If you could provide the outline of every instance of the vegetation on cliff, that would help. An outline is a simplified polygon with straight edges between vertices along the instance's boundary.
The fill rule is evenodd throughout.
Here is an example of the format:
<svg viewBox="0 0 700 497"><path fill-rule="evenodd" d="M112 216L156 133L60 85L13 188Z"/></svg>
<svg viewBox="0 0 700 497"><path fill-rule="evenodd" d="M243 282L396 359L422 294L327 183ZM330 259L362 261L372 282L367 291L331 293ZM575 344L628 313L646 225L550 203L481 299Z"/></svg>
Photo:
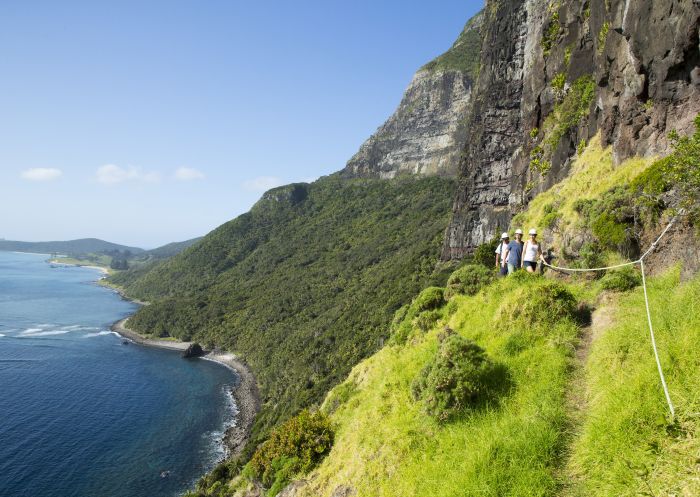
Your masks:
<svg viewBox="0 0 700 497"><path fill-rule="evenodd" d="M222 347L242 354L256 373L262 396L262 409L255 426L251 451L273 426L314 403L320 402L328 390L343 379L355 363L378 349L388 334L388 324L395 311L431 282L443 284L447 275L433 274L442 234L447 224L454 183L450 180L437 178L405 179L392 181L325 178L314 183L293 185L270 190L249 212L220 227L189 249L130 281L120 278L130 296L153 302L129 319L130 326L140 332L197 341L208 347Z"/></svg>
<svg viewBox="0 0 700 497"><path fill-rule="evenodd" d="M482 38L480 30L484 13L480 12L473 17L465 26L458 38L449 50L435 59L423 66L423 69L430 71L438 71L457 70L465 73L471 76L472 80L476 80L479 72Z"/></svg>

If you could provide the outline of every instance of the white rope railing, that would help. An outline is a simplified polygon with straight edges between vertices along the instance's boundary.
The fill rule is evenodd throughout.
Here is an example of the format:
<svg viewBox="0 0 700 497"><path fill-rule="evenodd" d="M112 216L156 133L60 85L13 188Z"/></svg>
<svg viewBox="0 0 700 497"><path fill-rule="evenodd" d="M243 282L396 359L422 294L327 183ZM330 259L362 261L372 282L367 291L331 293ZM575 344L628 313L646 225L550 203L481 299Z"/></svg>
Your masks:
<svg viewBox="0 0 700 497"><path fill-rule="evenodd" d="M644 263L644 259L655 250L659 241L663 238L679 217L685 213L682 208L677 215L673 217L667 226L651 245L637 260L629 262L605 267L591 268L568 268L555 266L550 264L543 260L542 263L546 266L559 271L578 272L588 272L601 271L639 264L641 270L643 291L651 342L661 382L672 420L675 418L675 409L670 396L658 352L653 327L647 289Z"/></svg>

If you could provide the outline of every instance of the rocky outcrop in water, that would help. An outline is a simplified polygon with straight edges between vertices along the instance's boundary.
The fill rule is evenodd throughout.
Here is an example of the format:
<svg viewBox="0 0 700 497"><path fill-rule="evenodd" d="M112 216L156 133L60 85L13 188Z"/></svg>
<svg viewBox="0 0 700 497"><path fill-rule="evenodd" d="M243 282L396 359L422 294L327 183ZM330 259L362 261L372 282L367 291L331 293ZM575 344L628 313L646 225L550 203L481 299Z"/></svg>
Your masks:
<svg viewBox="0 0 700 497"><path fill-rule="evenodd" d="M199 343L191 343L182 353L182 358L194 358L204 356L205 352Z"/></svg>
<svg viewBox="0 0 700 497"><path fill-rule="evenodd" d="M487 2L482 30L483 42L479 76L473 88L465 127L469 132L459 167L460 185L454 203L452 220L445 237L443 259L460 258L507 226L513 214L521 209L539 192L547 189L567 175L577 147L600 131L603 145L611 145L617 162L631 156L662 154L668 151L667 133L673 129L683 132L692 129L692 119L700 110L700 59L698 25L700 5L693 0L635 2L631 0L573 0L548 3L534 0L491 0Z"/></svg>
<svg viewBox="0 0 700 497"><path fill-rule="evenodd" d="M430 175L457 176L459 157L467 136L464 119L471 100L472 87L478 72L478 60L481 43L480 32L483 16L481 12L469 21L461 35L449 51L423 67L415 74L396 111L361 147L349 161L341 174L346 177L368 177L391 178L401 175Z"/></svg>

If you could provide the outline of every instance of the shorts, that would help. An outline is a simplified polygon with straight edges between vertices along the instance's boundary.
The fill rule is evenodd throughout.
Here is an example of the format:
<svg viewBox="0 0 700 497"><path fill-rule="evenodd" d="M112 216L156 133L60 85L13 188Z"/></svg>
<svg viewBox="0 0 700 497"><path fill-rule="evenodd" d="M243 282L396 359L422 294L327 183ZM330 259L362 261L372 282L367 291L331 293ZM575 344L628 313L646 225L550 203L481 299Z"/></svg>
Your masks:
<svg viewBox="0 0 700 497"><path fill-rule="evenodd" d="M525 261L524 260L523 265L525 269L530 268L531 268L535 271L537 271L538 263L534 261Z"/></svg>
<svg viewBox="0 0 700 497"><path fill-rule="evenodd" d="M500 268L499 274L502 276L504 276L508 274L508 266L506 265L501 265Z"/></svg>
<svg viewBox="0 0 700 497"><path fill-rule="evenodd" d="M509 274L513 274L519 267L516 266L512 264L508 263L507 266L508 275Z"/></svg>

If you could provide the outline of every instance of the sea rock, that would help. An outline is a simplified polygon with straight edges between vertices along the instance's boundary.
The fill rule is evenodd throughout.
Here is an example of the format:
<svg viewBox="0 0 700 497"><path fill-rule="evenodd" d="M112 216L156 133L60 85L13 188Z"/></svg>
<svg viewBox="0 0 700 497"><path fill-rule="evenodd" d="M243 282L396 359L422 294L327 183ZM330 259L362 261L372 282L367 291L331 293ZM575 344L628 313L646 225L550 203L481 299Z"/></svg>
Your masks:
<svg viewBox="0 0 700 497"><path fill-rule="evenodd" d="M199 357L205 354L200 344L196 343L192 343L183 351L182 356L184 358L192 358Z"/></svg>

